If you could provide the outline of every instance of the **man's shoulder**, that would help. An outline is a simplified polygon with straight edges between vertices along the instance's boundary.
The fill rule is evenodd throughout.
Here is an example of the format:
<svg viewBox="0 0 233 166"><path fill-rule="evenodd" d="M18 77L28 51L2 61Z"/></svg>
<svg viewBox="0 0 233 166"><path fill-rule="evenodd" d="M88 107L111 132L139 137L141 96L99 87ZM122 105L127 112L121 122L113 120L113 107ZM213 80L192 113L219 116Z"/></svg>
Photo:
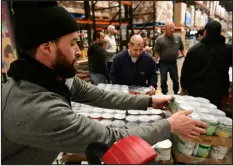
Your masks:
<svg viewBox="0 0 233 166"><path fill-rule="evenodd" d="M120 59L124 58L128 56L128 50L122 50L121 52L117 53L117 56L116 54L115 59Z"/></svg>

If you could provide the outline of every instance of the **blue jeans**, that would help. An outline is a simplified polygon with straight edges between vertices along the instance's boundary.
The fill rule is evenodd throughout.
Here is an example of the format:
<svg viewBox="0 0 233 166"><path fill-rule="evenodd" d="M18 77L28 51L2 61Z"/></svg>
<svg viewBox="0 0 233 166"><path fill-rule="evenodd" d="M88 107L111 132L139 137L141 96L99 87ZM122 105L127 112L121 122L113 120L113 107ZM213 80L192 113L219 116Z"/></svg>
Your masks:
<svg viewBox="0 0 233 166"><path fill-rule="evenodd" d="M167 94L168 90L167 81L167 72L169 72L171 80L172 80L173 84L173 88L174 94L177 94L179 90L178 71L177 64L176 62L172 63L160 62L160 68L159 66L160 71L161 81L161 86L162 92L163 94Z"/></svg>
<svg viewBox="0 0 233 166"><path fill-rule="evenodd" d="M97 85L101 83L107 84L105 83L107 83L107 79L106 78L103 74L98 74L90 73L90 77L91 81L92 84Z"/></svg>

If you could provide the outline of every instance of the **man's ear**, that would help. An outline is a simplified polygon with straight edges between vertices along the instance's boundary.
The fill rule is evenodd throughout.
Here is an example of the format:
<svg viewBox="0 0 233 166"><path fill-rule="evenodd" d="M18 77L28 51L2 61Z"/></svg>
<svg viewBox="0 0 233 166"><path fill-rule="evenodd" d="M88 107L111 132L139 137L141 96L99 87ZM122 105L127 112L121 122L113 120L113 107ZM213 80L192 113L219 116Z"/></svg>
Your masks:
<svg viewBox="0 0 233 166"><path fill-rule="evenodd" d="M39 46L40 51L44 54L46 55L50 55L52 52L52 43L51 42L47 42L42 44Z"/></svg>

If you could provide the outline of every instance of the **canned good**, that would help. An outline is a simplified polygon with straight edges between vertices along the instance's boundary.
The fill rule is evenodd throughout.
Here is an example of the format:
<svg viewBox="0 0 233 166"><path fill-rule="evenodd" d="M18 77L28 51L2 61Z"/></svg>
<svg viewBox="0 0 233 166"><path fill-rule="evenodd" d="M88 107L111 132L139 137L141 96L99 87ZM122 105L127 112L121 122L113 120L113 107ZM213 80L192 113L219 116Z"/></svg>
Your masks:
<svg viewBox="0 0 233 166"><path fill-rule="evenodd" d="M207 109L209 108L201 107L195 107L195 111L199 113L208 113L211 112Z"/></svg>
<svg viewBox="0 0 233 166"><path fill-rule="evenodd" d="M184 100L189 101L195 101L196 99L196 98L192 96L188 96L187 95L183 96L184 98Z"/></svg>
<svg viewBox="0 0 233 166"><path fill-rule="evenodd" d="M114 120L112 124L112 127L119 128L124 128L125 126L125 122L121 120Z"/></svg>
<svg viewBox="0 0 233 166"><path fill-rule="evenodd" d="M174 102L175 105L173 107L175 111L180 111L181 110L180 105L186 104L187 102L185 100L181 99L176 99Z"/></svg>
<svg viewBox="0 0 233 166"><path fill-rule="evenodd" d="M102 120L99 122L105 126L111 126L112 125L112 121L111 120L107 120L106 119Z"/></svg>
<svg viewBox="0 0 233 166"><path fill-rule="evenodd" d="M148 112L149 110L151 114L154 115L161 115L162 114L162 110L158 109L154 109L152 108L148 110Z"/></svg>
<svg viewBox="0 0 233 166"><path fill-rule="evenodd" d="M103 119L113 119L114 115L109 113L104 113L102 116Z"/></svg>
<svg viewBox="0 0 233 166"><path fill-rule="evenodd" d="M166 140L159 142L153 146L151 147L155 148L158 153L158 158L161 160L170 160L171 158L171 151L172 143L171 141L167 139L168 140Z"/></svg>
<svg viewBox="0 0 233 166"><path fill-rule="evenodd" d="M118 120L122 120L125 119L126 116L123 114L116 114L115 113L114 118Z"/></svg>
<svg viewBox="0 0 233 166"><path fill-rule="evenodd" d="M115 112L115 110L111 109L104 109L105 114L106 113L109 113L114 114Z"/></svg>
<svg viewBox="0 0 233 166"><path fill-rule="evenodd" d="M210 103L206 103L202 105L200 105L206 107L210 109L217 109L217 106L213 105L215 104Z"/></svg>
<svg viewBox="0 0 233 166"><path fill-rule="evenodd" d="M226 116L226 113L218 109L212 109L210 113L213 114L221 116Z"/></svg>
<svg viewBox="0 0 233 166"><path fill-rule="evenodd" d="M128 110L128 114L133 115L139 115L140 113L140 111L138 110Z"/></svg>
<svg viewBox="0 0 233 166"><path fill-rule="evenodd" d="M188 116L194 120L200 120L201 119L199 114L195 112L193 112L189 115Z"/></svg>
<svg viewBox="0 0 233 166"><path fill-rule="evenodd" d="M190 110L195 111L195 107L191 106L187 104L181 104L180 106L180 110Z"/></svg>
<svg viewBox="0 0 233 166"><path fill-rule="evenodd" d="M194 156L203 158L207 158L210 152L211 145L203 144L196 144L194 151Z"/></svg>
<svg viewBox="0 0 233 166"><path fill-rule="evenodd" d="M222 117L220 118L219 119L219 124L217 126L215 133L215 135L219 137L230 138L232 137L232 119L227 117Z"/></svg>
<svg viewBox="0 0 233 166"><path fill-rule="evenodd" d="M98 113L103 113L104 111L104 109L100 108L95 108L94 107L93 112Z"/></svg>
<svg viewBox="0 0 233 166"><path fill-rule="evenodd" d="M180 153L188 156L192 156L193 150L194 152L195 144L196 143L190 142L185 142L180 136L179 138L177 148Z"/></svg>
<svg viewBox="0 0 233 166"><path fill-rule="evenodd" d="M139 116L138 120L142 123L149 123L150 121L150 116L144 115L140 115L142 116Z"/></svg>
<svg viewBox="0 0 233 166"><path fill-rule="evenodd" d="M201 97L197 97L196 100L202 103L209 103L211 102L207 99Z"/></svg>
<svg viewBox="0 0 233 166"><path fill-rule="evenodd" d="M150 117L150 121L155 122L163 119L161 116L157 115L153 115L151 116Z"/></svg>
<svg viewBox="0 0 233 166"><path fill-rule="evenodd" d="M215 116L208 114L200 114L201 120L207 123L208 124L208 128L206 130L206 135L211 136L213 136L215 132L218 122L218 120Z"/></svg>
<svg viewBox="0 0 233 166"><path fill-rule="evenodd" d="M225 157L227 153L229 148L227 147L213 146L212 145L210 152L210 158L217 159L221 159L221 160L225 158L223 157Z"/></svg>
<svg viewBox="0 0 233 166"><path fill-rule="evenodd" d="M119 114L123 114L126 115L126 111L124 110L115 110L115 113Z"/></svg>
<svg viewBox="0 0 233 166"><path fill-rule="evenodd" d="M138 116L135 116L131 115L126 117L126 121L131 122L135 122L135 124L138 120Z"/></svg>
<svg viewBox="0 0 233 166"><path fill-rule="evenodd" d="M201 105L201 103L196 101L192 101L188 102L189 105L193 107L200 107Z"/></svg>
<svg viewBox="0 0 233 166"><path fill-rule="evenodd" d="M143 115L149 115L150 113L150 111L140 111L140 114Z"/></svg>
<svg viewBox="0 0 233 166"><path fill-rule="evenodd" d="M185 97L183 96L178 95L174 95L174 99L177 100L175 99L185 100Z"/></svg>
<svg viewBox="0 0 233 166"><path fill-rule="evenodd" d="M138 124L134 122L127 122L126 124L126 128L129 128L127 129L138 127Z"/></svg>
<svg viewBox="0 0 233 166"><path fill-rule="evenodd" d="M90 116L90 118L100 120L102 119L101 116L103 114L99 113L91 113Z"/></svg>

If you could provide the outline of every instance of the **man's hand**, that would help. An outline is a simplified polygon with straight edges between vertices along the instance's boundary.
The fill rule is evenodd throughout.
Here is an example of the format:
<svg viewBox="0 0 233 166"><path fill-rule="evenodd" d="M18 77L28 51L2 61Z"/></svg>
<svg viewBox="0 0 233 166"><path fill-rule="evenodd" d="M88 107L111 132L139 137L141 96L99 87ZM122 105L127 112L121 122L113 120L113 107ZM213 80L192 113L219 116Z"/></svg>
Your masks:
<svg viewBox="0 0 233 166"><path fill-rule="evenodd" d="M200 134L204 134L206 133L206 129L208 126L207 124L201 121L195 120L187 116L193 112L191 111L179 111L167 119L169 121L171 128L171 130L172 132L177 134L183 136L195 139L196 138L200 136Z"/></svg>
<svg viewBox="0 0 233 166"><path fill-rule="evenodd" d="M145 94L152 96L153 95L155 95L156 91L156 89L152 86L150 86L150 91Z"/></svg>
<svg viewBox="0 0 233 166"><path fill-rule="evenodd" d="M159 109L167 106L170 101L174 98L174 96L166 95L156 95L152 96L152 107L156 109Z"/></svg>

